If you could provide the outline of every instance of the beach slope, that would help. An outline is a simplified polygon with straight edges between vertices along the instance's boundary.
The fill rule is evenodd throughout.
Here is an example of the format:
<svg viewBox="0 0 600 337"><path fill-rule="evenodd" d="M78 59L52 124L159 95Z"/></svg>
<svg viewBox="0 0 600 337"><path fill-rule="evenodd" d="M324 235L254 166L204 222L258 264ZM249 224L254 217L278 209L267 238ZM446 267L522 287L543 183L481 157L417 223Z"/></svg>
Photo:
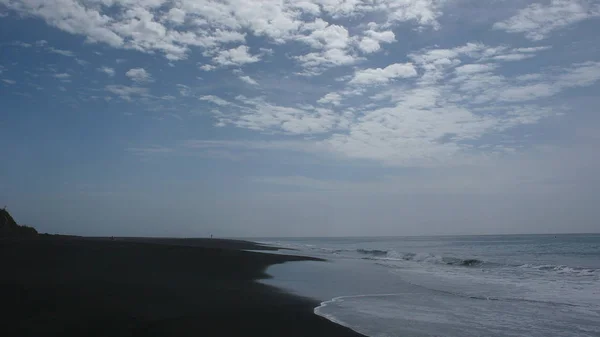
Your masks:
<svg viewBox="0 0 600 337"><path fill-rule="evenodd" d="M278 336L361 336L352 331L313 314L313 308L319 304L314 301L290 295L272 287L253 281L268 276L263 272L269 265L291 261L307 260L311 258L260 253L246 250L265 250L265 247L242 241L199 239L96 239L69 237L42 236L34 239L0 239L0 255L4 259L0 277L0 295L3 314L0 335L5 336Z"/></svg>

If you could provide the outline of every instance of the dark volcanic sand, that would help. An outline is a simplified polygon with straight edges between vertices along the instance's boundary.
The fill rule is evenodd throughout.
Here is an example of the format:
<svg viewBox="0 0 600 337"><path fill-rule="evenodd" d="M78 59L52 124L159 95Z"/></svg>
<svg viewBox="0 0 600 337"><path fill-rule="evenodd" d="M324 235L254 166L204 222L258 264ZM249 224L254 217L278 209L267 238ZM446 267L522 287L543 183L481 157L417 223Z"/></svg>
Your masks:
<svg viewBox="0 0 600 337"><path fill-rule="evenodd" d="M0 240L0 255L2 262L0 273L0 336L111 336L155 336L159 337L184 336L328 336L361 336L352 331L313 314L313 309L319 303L284 293L272 287L252 281L266 276L263 272L268 265L289 261L306 260L307 258L242 251L240 249L264 249L264 247L241 241L198 239L118 239L114 240L98 239L45 237L25 240Z"/></svg>

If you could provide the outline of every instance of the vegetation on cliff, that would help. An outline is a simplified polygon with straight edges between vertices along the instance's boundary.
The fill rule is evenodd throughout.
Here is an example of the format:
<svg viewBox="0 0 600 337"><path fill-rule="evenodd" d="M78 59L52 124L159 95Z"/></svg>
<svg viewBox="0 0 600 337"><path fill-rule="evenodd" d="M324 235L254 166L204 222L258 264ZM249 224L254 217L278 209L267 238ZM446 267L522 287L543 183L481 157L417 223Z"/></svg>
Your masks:
<svg viewBox="0 0 600 337"><path fill-rule="evenodd" d="M28 226L22 225L18 225L14 219L6 209L6 208L0 209L0 237L31 237L39 235L35 228Z"/></svg>

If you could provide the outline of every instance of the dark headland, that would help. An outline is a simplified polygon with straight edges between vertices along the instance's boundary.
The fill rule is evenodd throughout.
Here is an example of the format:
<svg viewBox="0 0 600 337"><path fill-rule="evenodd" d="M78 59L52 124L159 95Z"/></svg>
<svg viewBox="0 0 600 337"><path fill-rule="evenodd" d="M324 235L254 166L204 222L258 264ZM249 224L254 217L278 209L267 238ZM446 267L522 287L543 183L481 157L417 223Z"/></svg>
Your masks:
<svg viewBox="0 0 600 337"><path fill-rule="evenodd" d="M279 255L248 251L270 249L250 242L212 239L110 239L37 235L22 237L0 237L0 254L2 261L0 276L1 336L112 336L154 336L158 337L195 336L361 336L356 333L314 314L315 301L294 296L254 280L267 277L264 270L272 264L311 259L302 257Z"/></svg>

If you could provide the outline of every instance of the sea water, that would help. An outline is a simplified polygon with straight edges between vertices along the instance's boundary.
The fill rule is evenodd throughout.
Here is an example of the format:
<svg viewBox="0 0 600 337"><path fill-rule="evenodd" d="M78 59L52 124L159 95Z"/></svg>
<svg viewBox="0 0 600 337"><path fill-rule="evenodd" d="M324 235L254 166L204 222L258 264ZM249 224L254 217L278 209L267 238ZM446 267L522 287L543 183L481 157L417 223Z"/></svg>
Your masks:
<svg viewBox="0 0 600 337"><path fill-rule="evenodd" d="M266 271L274 277L263 282L281 287L296 294L322 300L315 313L369 336L449 336L600 336L600 234L578 234L571 235L470 236L436 237L259 239L265 243L291 249L282 252L324 258L328 262L300 262L273 266Z"/></svg>

